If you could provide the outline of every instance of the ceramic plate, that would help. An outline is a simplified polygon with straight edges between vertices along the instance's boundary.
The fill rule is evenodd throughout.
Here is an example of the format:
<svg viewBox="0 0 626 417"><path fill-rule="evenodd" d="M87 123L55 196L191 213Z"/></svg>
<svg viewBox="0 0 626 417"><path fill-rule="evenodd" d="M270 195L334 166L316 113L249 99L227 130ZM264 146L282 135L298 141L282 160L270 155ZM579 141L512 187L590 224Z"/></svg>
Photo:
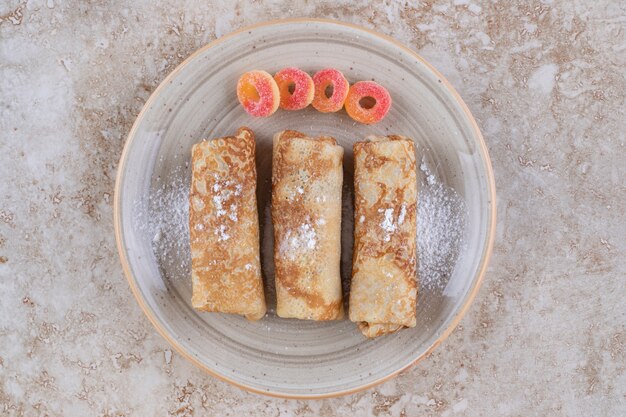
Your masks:
<svg viewBox="0 0 626 417"><path fill-rule="evenodd" d="M133 293L149 319L178 352L209 373L251 391L284 397L313 398L346 394L377 384L411 365L433 349L454 329L476 294L487 265L494 234L495 210L494 182L487 151L475 121L457 93L442 76L414 52L389 38L365 29L333 21L307 20L287 20L249 27L222 38L197 51L167 77L148 100L130 132L119 166L115 198L115 230L120 257ZM418 208L423 217L420 268L424 275L418 297L417 327L373 340L365 339L351 321L313 322L277 318L273 312L274 305L271 220L269 216L272 134L283 129L296 129L311 135L333 135L346 150L344 162L344 211L342 221L342 274L346 293L349 287L352 236L352 143L372 134L403 134L416 140L421 167L424 207ZM191 146L202 139L231 135L242 125L253 129L257 138L258 200L262 240L261 253L269 312L260 322L249 322L239 316L197 312L190 306L191 286L187 220ZM385 120L371 127L353 122L344 111L325 115L310 108L294 112L278 110L272 117L255 119L247 115L238 103L235 88L239 75L254 68L274 73L285 66L297 66L312 74L325 66L342 70L350 82L374 80L388 88L394 103ZM441 229L442 223L453 223L457 229ZM462 208L462 217L450 212Z"/></svg>

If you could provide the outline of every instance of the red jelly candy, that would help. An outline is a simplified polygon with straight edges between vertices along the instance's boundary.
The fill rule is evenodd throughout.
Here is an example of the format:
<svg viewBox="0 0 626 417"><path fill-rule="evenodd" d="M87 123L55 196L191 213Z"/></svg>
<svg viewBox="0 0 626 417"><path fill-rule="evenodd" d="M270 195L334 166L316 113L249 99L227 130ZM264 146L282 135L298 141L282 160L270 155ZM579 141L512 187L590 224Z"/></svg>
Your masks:
<svg viewBox="0 0 626 417"><path fill-rule="evenodd" d="M264 71L255 70L243 74L239 79L237 86L237 95L240 103L249 114L256 117L266 117L271 115L277 110L280 100L280 93L276 83L270 74Z"/></svg>
<svg viewBox="0 0 626 417"><path fill-rule="evenodd" d="M383 119L391 107L392 101L391 97L386 89L377 83L370 81L360 81L350 87L345 103L346 110L349 116L356 121L366 124L373 124L378 122Z"/></svg>
<svg viewBox="0 0 626 417"><path fill-rule="evenodd" d="M288 67L275 74L274 79L278 86L280 93L280 108L287 110L299 110L308 106L313 99L314 89L313 79L306 72L294 67Z"/></svg>
<svg viewBox="0 0 626 417"><path fill-rule="evenodd" d="M313 80L315 88L315 94L312 102L312 106L319 111L324 113L331 112L337 112L342 108L348 94L349 84L347 80L340 71L332 68L328 68L319 71L313 76Z"/></svg>

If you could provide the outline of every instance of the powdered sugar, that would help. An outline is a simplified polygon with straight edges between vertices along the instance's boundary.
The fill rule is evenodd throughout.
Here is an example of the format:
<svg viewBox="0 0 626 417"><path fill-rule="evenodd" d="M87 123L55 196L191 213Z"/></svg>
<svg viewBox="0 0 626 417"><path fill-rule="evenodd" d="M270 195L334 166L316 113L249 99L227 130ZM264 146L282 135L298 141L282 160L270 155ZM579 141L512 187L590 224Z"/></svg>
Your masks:
<svg viewBox="0 0 626 417"><path fill-rule="evenodd" d="M384 241L386 242L390 241L392 233L397 229L397 225L395 224L393 216L394 212L394 208L388 208L384 210L379 208L379 212L383 212L384 216L383 220L380 224L380 226L386 233L384 237Z"/></svg>
<svg viewBox="0 0 626 417"><path fill-rule="evenodd" d="M181 166L169 175L167 180L160 179L154 184L147 201L136 203L134 210L135 224L138 229L152 236L152 245L154 254L157 261L166 271L171 271L178 279L186 279L190 273L189 224L189 204L190 174L185 167ZM215 194L211 200L215 207L217 216L227 218L234 222L238 221L237 210L237 204L233 203L227 204L226 200L233 196L240 196L243 190L241 184L236 184L230 180L222 181L216 177L210 188ZM208 232L213 234L220 241L228 241L231 237L227 225L223 224ZM194 225L196 231L200 232L205 230L206 226L200 222ZM194 203L198 209L203 209L202 199L196 199Z"/></svg>
<svg viewBox="0 0 626 417"><path fill-rule="evenodd" d="M242 188L241 184L235 184L230 180L220 183L219 178L215 177L216 181L212 187L214 194L212 198L212 201L215 207L217 217L227 216L231 221L235 222L238 220L237 211L237 204L230 204L229 208L224 207L225 201L233 196L237 196L241 195ZM223 231L215 232L221 236L227 236ZM220 240L226 240L229 238L227 237ZM234 185L235 190L232 189Z"/></svg>
<svg viewBox="0 0 626 417"><path fill-rule="evenodd" d="M398 217L398 224L401 225L403 224L405 219L406 213L406 204L403 203L401 206L400 213Z"/></svg>
<svg viewBox="0 0 626 417"><path fill-rule="evenodd" d="M418 198L417 227L417 240L419 264L419 278L420 288L427 291L441 292L446 286L453 271L464 241L464 232L467 219L467 211L464 199L451 187L439 181L437 177L431 172L427 164L423 162L420 167L424 175L425 180L421 186Z"/></svg>
<svg viewBox="0 0 626 417"><path fill-rule="evenodd" d="M235 204L231 204L230 206L230 210L228 216L231 221L236 222L237 222L238 218L237 213L237 207Z"/></svg>
<svg viewBox="0 0 626 417"><path fill-rule="evenodd" d="M454 189L439 180L425 162L419 166L424 175L418 198L417 226L418 264L420 287L422 291L441 292L445 287L452 273L463 244L463 235L467 219L467 212L464 200ZM180 172L171 173L168 180L157 181L147 201L135 204L135 224L138 229L151 237L154 254L160 265L180 279L187 279L190 273L189 232L189 173L183 172L181 167ZM353 214L351 188L344 184L344 203L342 221L342 272L345 290L347 294L352 260L352 226ZM287 234L280 251L293 259L305 250L315 249L319 241L311 219L306 219L299 227ZM268 205L265 209L263 234L264 250L264 267L266 280L273 280L273 262L271 218ZM393 222L393 211L384 215L381 225L388 233L396 226ZM224 241L232 237L225 228L212 231L217 238ZM233 209L232 204L222 208L226 220ZM240 184L234 184L234 193L239 196L242 191ZM396 224L404 221L402 206ZM196 224L196 231L204 230L204 224ZM365 221L364 216L357 221Z"/></svg>
<svg viewBox="0 0 626 417"><path fill-rule="evenodd" d="M318 240L317 234L315 229L311 224L310 219L306 218L305 221L294 230L287 230L284 237L281 242L279 249L281 254L292 260L304 251L308 250L312 250L316 248Z"/></svg>
<svg viewBox="0 0 626 417"><path fill-rule="evenodd" d="M134 219L135 227L140 231L152 237L152 247L156 260L164 271L168 271L168 279L177 278L187 278L190 272L189 225L189 177L182 167L170 174L167 180L159 179L153 185L148 198L136 203L134 209ZM195 229L202 230L205 226L199 223Z"/></svg>
<svg viewBox="0 0 626 417"><path fill-rule="evenodd" d="M218 236L218 241L225 241L229 239L230 237L231 236L226 233L227 228L226 225L221 224L218 228L217 227L214 234Z"/></svg>
<svg viewBox="0 0 626 417"><path fill-rule="evenodd" d="M403 224L407 213L406 208L406 204L402 204L396 221L394 218L394 208L381 209L377 210L384 215L382 222L381 220L380 227L386 232L383 239L385 242L389 242L393 233L397 230L398 226ZM360 221L361 223L365 220L364 216L360 216Z"/></svg>

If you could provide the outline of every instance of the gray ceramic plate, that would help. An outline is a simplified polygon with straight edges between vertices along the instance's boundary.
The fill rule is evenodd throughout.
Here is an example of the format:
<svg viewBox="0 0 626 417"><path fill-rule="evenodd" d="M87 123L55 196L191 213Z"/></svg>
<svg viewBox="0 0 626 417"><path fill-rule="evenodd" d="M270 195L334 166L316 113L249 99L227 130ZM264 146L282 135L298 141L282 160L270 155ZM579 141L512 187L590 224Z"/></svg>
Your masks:
<svg viewBox="0 0 626 417"><path fill-rule="evenodd" d="M115 197L115 230L120 257L133 293L149 319L177 351L210 374L249 390L282 397L314 398L346 394L377 384L415 363L445 339L460 320L478 290L490 256L495 224L495 189L489 158L477 125L460 97L442 76L414 52L387 37L354 26L331 21L309 20L287 20L249 27L215 41L193 54L165 79L149 99L131 130L119 166ZM354 324L346 320L321 323L281 319L273 314L272 230L269 213L272 134L282 129L296 129L312 135L332 134L346 150L344 196L342 271L346 290L350 274L351 238L352 143L369 135L397 133L413 137L436 179L448 190L454 189L464 204L463 242L455 259L441 262L453 263L449 273L422 287L418 298L417 327L371 341L363 337ZM229 135L242 125L252 128L257 136L258 200L262 232L262 260L270 313L259 322L249 322L238 316L195 312L191 307L187 214L190 148L199 139ZM237 103L235 88L238 77L247 70L262 69L272 73L286 66L296 66L312 73L324 67L340 68L351 82L373 79L386 87L394 99L391 111L379 125L367 126L354 123L344 112L323 115L310 108L295 112L279 111L269 118L253 119Z"/></svg>

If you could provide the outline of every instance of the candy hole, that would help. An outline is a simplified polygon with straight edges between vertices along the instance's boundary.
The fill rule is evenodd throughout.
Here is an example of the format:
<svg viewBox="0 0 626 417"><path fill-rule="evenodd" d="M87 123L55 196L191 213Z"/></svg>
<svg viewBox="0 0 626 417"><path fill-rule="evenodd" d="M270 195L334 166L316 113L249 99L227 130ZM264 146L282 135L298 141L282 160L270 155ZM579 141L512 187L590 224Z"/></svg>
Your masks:
<svg viewBox="0 0 626 417"><path fill-rule="evenodd" d="M364 96L366 97L362 97L359 101L359 105L364 109L368 110L372 108L376 105L376 100L374 97L368 96Z"/></svg>
<svg viewBox="0 0 626 417"><path fill-rule="evenodd" d="M259 95L258 91L254 85L249 83L250 84L245 84L242 89L243 93L243 95L249 99L250 100L255 102L260 100L260 95Z"/></svg>
<svg viewBox="0 0 626 417"><path fill-rule="evenodd" d="M293 94L295 90L296 86L295 83L291 82L288 86L288 90L290 94Z"/></svg>
<svg viewBox="0 0 626 417"><path fill-rule="evenodd" d="M330 98L333 96L334 90L334 85L331 83L329 83L325 88L324 93L326 97L326 98Z"/></svg>

